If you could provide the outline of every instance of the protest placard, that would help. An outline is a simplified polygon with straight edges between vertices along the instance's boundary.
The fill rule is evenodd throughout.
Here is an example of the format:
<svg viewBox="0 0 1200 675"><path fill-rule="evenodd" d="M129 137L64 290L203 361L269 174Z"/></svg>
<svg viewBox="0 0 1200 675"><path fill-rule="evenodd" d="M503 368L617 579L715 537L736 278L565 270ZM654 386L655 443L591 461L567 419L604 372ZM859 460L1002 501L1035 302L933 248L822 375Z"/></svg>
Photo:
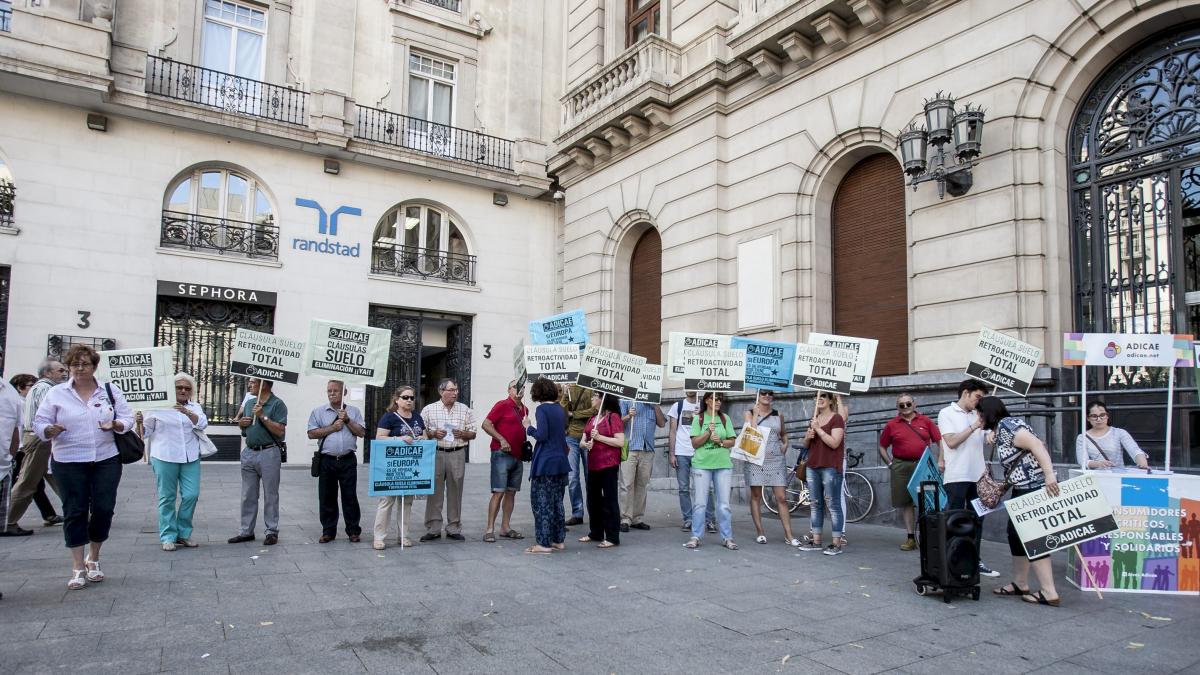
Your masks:
<svg viewBox="0 0 1200 675"><path fill-rule="evenodd" d="M740 349L722 349L688 348L685 352L683 375L685 389L692 389L700 391L713 391L727 393L739 393L745 390L746 352Z"/></svg>
<svg viewBox="0 0 1200 675"><path fill-rule="evenodd" d="M513 379L519 388L524 386L528 377L526 366L525 353L525 343L523 338L513 349L512 354Z"/></svg>
<svg viewBox="0 0 1200 675"><path fill-rule="evenodd" d="M304 371L306 375L322 376L350 383L382 386L386 381L391 335L391 330L317 319L310 321L310 337L306 354Z"/></svg>
<svg viewBox="0 0 1200 675"><path fill-rule="evenodd" d="M147 348L105 351L99 352L100 360L94 376L102 382L110 382L119 388L132 408L141 410L174 407L175 401L171 347L149 347Z"/></svg>
<svg viewBox="0 0 1200 675"><path fill-rule="evenodd" d="M1007 500L1005 504L1010 519L1029 557L1035 557L1062 548L1076 545L1119 530L1112 508L1104 496L1094 474L1086 473L1059 483L1059 496L1052 496L1044 489Z"/></svg>
<svg viewBox="0 0 1200 675"><path fill-rule="evenodd" d="M856 353L854 372L851 388L851 392L868 392L879 340L868 338L863 338L810 332L808 342L812 344L851 350Z"/></svg>
<svg viewBox="0 0 1200 675"><path fill-rule="evenodd" d="M285 383L296 384L303 366L305 342L280 336L238 328L236 334L230 362L230 373L250 377Z"/></svg>
<svg viewBox="0 0 1200 675"><path fill-rule="evenodd" d="M852 386L857 353L846 349L801 343L796 345L795 361L792 381L793 385L808 389L834 392L842 394L850 394Z"/></svg>
<svg viewBox="0 0 1200 675"><path fill-rule="evenodd" d="M573 383L577 380L580 366L581 352L576 344L549 344L545 345L524 345L524 367L529 379L545 378L557 383Z"/></svg>
<svg viewBox="0 0 1200 675"><path fill-rule="evenodd" d="M986 327L982 327L978 337L976 348L965 371L966 375L1025 397L1030 387L1043 351L1037 347Z"/></svg>
<svg viewBox="0 0 1200 675"><path fill-rule="evenodd" d="M669 333L667 373L669 378L676 381L684 378L683 370L684 359L689 351L695 349L729 349L731 345L731 336L710 334L678 332Z"/></svg>
<svg viewBox="0 0 1200 675"><path fill-rule="evenodd" d="M661 397L663 384L664 366L657 364L646 363L642 368L639 387L635 401L657 404L661 403Z"/></svg>
<svg viewBox="0 0 1200 675"><path fill-rule="evenodd" d="M553 316L535 320L529 322L529 331L532 345L565 344L585 345L589 340L586 316L582 310L577 309L572 311L558 314Z"/></svg>
<svg viewBox="0 0 1200 675"><path fill-rule="evenodd" d="M784 391L791 391L792 378L795 359L795 343L776 342L733 336L729 347L733 349L743 349L746 353L746 365L745 382L746 386L761 390Z"/></svg>
<svg viewBox="0 0 1200 675"><path fill-rule="evenodd" d="M647 360L643 357L602 347L588 343L582 355L577 384L588 389L626 399L635 399L641 382L641 371Z"/></svg>
<svg viewBox="0 0 1200 675"><path fill-rule="evenodd" d="M436 440L422 440L409 443L398 439L371 440L368 491L369 496L376 497L418 495L428 495L434 492L433 480L437 447Z"/></svg>

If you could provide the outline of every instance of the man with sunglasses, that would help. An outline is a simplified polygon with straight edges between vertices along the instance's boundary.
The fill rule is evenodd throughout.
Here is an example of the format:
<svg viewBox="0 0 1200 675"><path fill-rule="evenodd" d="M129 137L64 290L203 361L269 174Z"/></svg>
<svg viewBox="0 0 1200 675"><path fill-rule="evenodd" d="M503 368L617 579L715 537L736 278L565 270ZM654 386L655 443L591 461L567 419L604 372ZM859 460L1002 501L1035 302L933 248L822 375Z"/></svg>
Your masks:
<svg viewBox="0 0 1200 675"><path fill-rule="evenodd" d="M888 422L880 436L878 449L881 459L890 470L891 486L891 499L893 508L901 511L906 529L906 540L899 546L902 551L916 550L915 534L915 506L908 488L908 484L922 455L929 446L940 442L942 438L938 428L930 418L917 411L914 398L909 393L902 393L896 399L898 415ZM887 454L890 446L892 455Z"/></svg>

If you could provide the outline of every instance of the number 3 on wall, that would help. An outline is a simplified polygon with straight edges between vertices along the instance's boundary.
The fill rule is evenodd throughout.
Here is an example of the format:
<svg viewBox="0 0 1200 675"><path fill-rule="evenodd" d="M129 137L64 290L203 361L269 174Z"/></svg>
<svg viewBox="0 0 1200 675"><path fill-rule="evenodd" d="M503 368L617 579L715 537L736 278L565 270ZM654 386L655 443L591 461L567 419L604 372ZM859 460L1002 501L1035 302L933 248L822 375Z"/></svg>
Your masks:
<svg viewBox="0 0 1200 675"><path fill-rule="evenodd" d="M484 344L484 359L490 359L491 355L491 351L492 345L488 344Z"/></svg>
<svg viewBox="0 0 1200 675"><path fill-rule="evenodd" d="M79 316L79 320L77 327L81 329L86 329L90 327L90 316L91 312L80 310L76 310Z"/></svg>

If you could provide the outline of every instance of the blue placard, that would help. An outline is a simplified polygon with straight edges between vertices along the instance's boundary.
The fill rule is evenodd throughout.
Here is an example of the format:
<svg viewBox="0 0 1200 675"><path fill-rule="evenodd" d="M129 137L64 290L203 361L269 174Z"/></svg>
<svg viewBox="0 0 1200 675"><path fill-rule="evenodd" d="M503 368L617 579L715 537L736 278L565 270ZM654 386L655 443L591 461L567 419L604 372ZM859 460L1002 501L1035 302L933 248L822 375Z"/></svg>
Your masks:
<svg viewBox="0 0 1200 675"><path fill-rule="evenodd" d="M436 440L421 440L410 443L397 439L385 439L371 441L368 495L374 497L417 495L434 494L433 480L437 447Z"/></svg>
<svg viewBox="0 0 1200 675"><path fill-rule="evenodd" d="M588 343L588 332L586 316L582 310L576 310L528 322L531 344L536 345L559 344L575 344L584 345Z"/></svg>
<svg viewBox="0 0 1200 675"><path fill-rule="evenodd" d="M925 512L939 510L935 508L940 504L940 509L947 509L948 496L944 490L942 475L937 466L936 459L927 447L913 472L912 477L908 483L907 488L912 498L914 504L918 504L919 496L918 492L920 484L927 481L935 481L938 485L938 504L934 504L932 494L926 496Z"/></svg>
<svg viewBox="0 0 1200 675"><path fill-rule="evenodd" d="M746 361L745 384L747 388L788 392L792 390L791 386L795 362L796 344L777 342L738 337L731 338L731 349L746 349Z"/></svg>

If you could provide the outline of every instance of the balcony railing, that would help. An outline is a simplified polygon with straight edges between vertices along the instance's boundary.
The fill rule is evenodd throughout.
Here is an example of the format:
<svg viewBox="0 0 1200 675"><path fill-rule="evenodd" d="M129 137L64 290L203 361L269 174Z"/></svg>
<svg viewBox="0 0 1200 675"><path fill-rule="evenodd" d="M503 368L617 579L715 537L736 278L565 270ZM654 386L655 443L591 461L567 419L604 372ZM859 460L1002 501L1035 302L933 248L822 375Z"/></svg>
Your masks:
<svg viewBox="0 0 1200 675"><path fill-rule="evenodd" d="M423 2L451 11L456 12L460 12L460 0L420 0Z"/></svg>
<svg viewBox="0 0 1200 675"><path fill-rule="evenodd" d="M0 180L0 227L12 227L14 220L15 194L16 189L14 184L6 180Z"/></svg>
<svg viewBox="0 0 1200 675"><path fill-rule="evenodd" d="M163 210L160 245L164 247L206 252L258 259L277 260L279 247L279 229L273 222L253 223Z"/></svg>
<svg viewBox="0 0 1200 675"><path fill-rule="evenodd" d="M306 125L307 92L272 84L154 56L148 56L145 86L146 92L232 113L299 125Z"/></svg>
<svg viewBox="0 0 1200 675"><path fill-rule="evenodd" d="M373 108L358 106L354 136L357 138L408 149L427 154L497 169L513 170L513 142L505 139Z"/></svg>
<svg viewBox="0 0 1200 675"><path fill-rule="evenodd" d="M425 249L388 243L376 242L373 247L371 273L405 277L418 277L425 280L434 280L471 285L475 285L476 275L476 256L433 249Z"/></svg>
<svg viewBox="0 0 1200 675"><path fill-rule="evenodd" d="M609 65L574 88L562 99L563 109L563 130L570 131L599 113L612 109L613 105L627 95L648 83L654 83L669 87L679 79L681 59L680 48L661 37L652 35L633 45Z"/></svg>

